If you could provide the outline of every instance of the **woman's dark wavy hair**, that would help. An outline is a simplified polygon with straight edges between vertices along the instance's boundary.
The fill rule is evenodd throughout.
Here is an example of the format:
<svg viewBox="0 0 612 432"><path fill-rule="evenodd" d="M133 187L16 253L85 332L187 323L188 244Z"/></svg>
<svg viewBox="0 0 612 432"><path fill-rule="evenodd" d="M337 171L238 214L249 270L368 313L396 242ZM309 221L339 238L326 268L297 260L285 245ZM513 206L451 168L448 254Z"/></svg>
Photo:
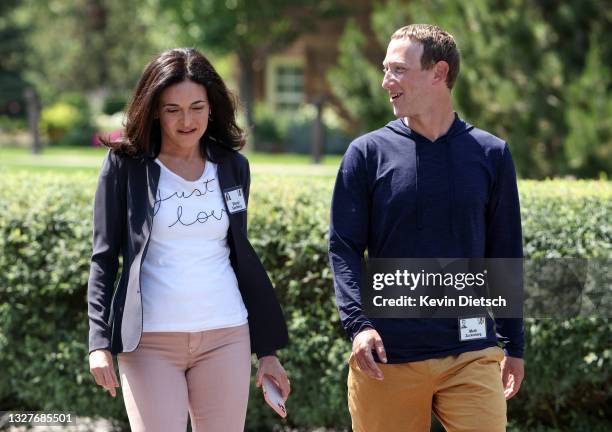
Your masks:
<svg viewBox="0 0 612 432"><path fill-rule="evenodd" d="M206 132L200 140L200 151L203 158L214 159L214 155L240 150L244 145L244 131L236 124L236 100L212 65L203 54L193 48L178 48L165 51L154 58L145 68L138 82L135 90L127 106L127 117L125 127L125 135L116 140L102 139L102 143L117 153L125 156L138 157L150 156L155 157L159 154L161 145L161 131L159 119L154 119L161 92L172 85L187 80L203 85L206 89L211 112Z"/></svg>

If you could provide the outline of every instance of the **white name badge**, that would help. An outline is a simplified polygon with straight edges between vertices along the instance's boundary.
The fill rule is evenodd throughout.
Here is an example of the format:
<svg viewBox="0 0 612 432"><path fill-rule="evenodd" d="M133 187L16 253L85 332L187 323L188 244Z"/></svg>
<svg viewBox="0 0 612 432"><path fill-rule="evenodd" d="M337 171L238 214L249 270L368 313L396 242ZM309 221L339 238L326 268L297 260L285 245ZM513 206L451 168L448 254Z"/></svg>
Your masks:
<svg viewBox="0 0 612 432"><path fill-rule="evenodd" d="M474 318L459 318L459 331L460 341L467 341L480 339L484 339L487 337L486 328L486 321L485 317L476 317Z"/></svg>
<svg viewBox="0 0 612 432"><path fill-rule="evenodd" d="M243 191L241 186L237 186L237 187L230 189L224 191L224 196L228 210L231 214L247 210Z"/></svg>

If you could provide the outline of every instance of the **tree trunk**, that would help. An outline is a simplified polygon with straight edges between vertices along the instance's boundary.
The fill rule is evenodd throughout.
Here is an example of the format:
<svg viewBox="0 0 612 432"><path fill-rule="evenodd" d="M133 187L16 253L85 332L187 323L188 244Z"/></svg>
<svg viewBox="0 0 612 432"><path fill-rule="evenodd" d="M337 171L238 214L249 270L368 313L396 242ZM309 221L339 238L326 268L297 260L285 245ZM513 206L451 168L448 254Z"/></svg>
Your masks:
<svg viewBox="0 0 612 432"><path fill-rule="evenodd" d="M324 127L322 117L323 105L324 101L322 96L319 95L315 97L314 104L317 112L314 124L313 125L313 136L311 154L312 152L313 163L320 164L322 158L324 147Z"/></svg>
<svg viewBox="0 0 612 432"><path fill-rule="evenodd" d="M28 125L32 139L32 154L39 154L42 148L41 144L39 131L40 109L40 102L36 91L32 88L27 88L24 93L24 97L26 101L27 107Z"/></svg>
<svg viewBox="0 0 612 432"><path fill-rule="evenodd" d="M86 57L84 60L90 65L86 70L92 74L89 77L91 81L88 87L103 87L107 84L109 77L108 71L109 67L106 57L107 45L106 41L107 21L108 14L107 7L104 0L86 0L85 4L84 13L85 24L83 28L84 33L83 36L86 49Z"/></svg>

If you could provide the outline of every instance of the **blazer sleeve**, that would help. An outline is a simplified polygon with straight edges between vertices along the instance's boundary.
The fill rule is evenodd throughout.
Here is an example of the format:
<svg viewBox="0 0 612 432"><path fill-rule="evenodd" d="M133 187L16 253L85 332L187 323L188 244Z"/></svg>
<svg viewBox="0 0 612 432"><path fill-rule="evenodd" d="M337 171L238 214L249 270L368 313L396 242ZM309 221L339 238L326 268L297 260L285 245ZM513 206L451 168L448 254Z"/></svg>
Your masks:
<svg viewBox="0 0 612 432"><path fill-rule="evenodd" d="M110 150L101 168L93 205L93 250L91 258L87 295L89 327L89 352L100 349L111 349L111 331L109 320L112 296L119 267L119 256L125 228L125 189L125 175L121 167L121 159Z"/></svg>
<svg viewBox="0 0 612 432"><path fill-rule="evenodd" d="M251 180L250 171L250 165L247 158L241 155L239 156L240 163L240 179L244 194L245 202L247 206L247 211L242 213L243 217L243 223L242 225L245 238L248 238L247 233L247 227L250 190L250 184ZM276 350L272 349L257 349L255 353L258 359L267 356L276 356ZM274 301L278 301L275 298Z"/></svg>

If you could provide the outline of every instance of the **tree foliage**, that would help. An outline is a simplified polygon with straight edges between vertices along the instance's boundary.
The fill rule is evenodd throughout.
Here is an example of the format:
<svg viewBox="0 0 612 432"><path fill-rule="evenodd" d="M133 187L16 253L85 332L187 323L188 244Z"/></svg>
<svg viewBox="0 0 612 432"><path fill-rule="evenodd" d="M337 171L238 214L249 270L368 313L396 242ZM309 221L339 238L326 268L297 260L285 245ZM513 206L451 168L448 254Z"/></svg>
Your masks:
<svg viewBox="0 0 612 432"><path fill-rule="evenodd" d="M155 53L173 43L174 36L161 17L155 16L150 0L137 0L126 2L119 0L51 0L47 2L24 2L17 12L22 20L30 24L26 39L26 49L19 53L26 61L25 76L37 87L45 103L55 102L62 93L75 92L90 94L100 91L120 91L126 93L132 89L144 66Z"/></svg>
<svg viewBox="0 0 612 432"><path fill-rule="evenodd" d="M462 70L453 93L456 108L468 121L509 141L520 175L537 178L556 175L596 176L612 171L612 152L611 79L612 47L605 43L605 30L612 27L612 13L605 3L594 0L581 1L539 0L476 0L468 2L457 2L453 0L434 0L427 2L410 2L391 0L374 10L371 21L382 47L386 46L390 35L396 29L411 22L425 22L438 25L455 36L462 55ZM345 41L340 48L340 65L334 76L337 94L347 93L358 97L359 86L355 86L357 72L342 58L349 57L354 65L366 61L361 53ZM372 95L371 99L359 102L355 112L367 125L371 118L381 118L376 96ZM380 81L382 76L374 77L367 67L360 67L361 80ZM347 26L344 37L358 40L354 27Z"/></svg>
<svg viewBox="0 0 612 432"><path fill-rule="evenodd" d="M354 20L349 20L339 44L339 54L337 66L331 69L328 73L329 82L334 84L332 89L336 96L342 101L344 106L349 113L361 126L361 132L377 129L393 118L389 106L388 95L382 90L381 85L382 78L381 67L377 67L367 60L363 54L367 41Z"/></svg>
<svg viewBox="0 0 612 432"><path fill-rule="evenodd" d="M237 56L239 65L240 95L245 107L247 122L249 126L253 124L253 96L252 85L254 72L258 66L258 59L291 43L300 32L314 29L318 18L339 12L341 9L332 2L320 2L313 0L234 0L223 1L207 0L159 0L162 9L171 14L172 18L183 25L185 30L185 40L202 45L222 54L232 53Z"/></svg>
<svg viewBox="0 0 612 432"><path fill-rule="evenodd" d="M20 22L15 13L20 4L20 0L12 0L0 2L0 114L8 113L13 114L23 115L26 110L20 109L16 106L8 106L13 102L21 102L20 105L23 105L23 92L27 85L22 72L25 65L21 53L25 51L26 45L25 39L28 29L27 23Z"/></svg>

